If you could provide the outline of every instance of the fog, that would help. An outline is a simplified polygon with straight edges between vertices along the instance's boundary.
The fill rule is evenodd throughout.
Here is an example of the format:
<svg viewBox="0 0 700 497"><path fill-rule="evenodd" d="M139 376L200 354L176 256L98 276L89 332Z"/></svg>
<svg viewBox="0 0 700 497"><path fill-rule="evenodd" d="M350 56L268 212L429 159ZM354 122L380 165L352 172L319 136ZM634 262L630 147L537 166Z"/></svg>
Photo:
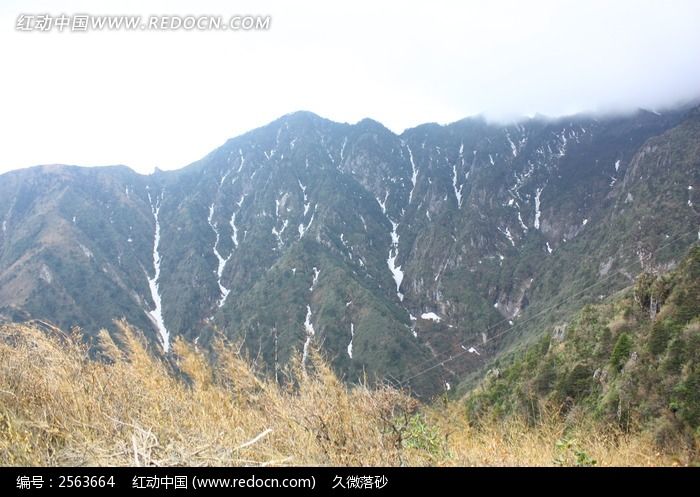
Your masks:
<svg viewBox="0 0 700 497"><path fill-rule="evenodd" d="M446 123L481 113L489 120L506 121L538 113L554 117L582 112L595 113L625 112L640 107L658 111L700 96L700 1L488 1L478 2L264 1L200 3L173 2L5 1L0 8L0 63L4 69L0 83L0 172L38 164L63 163L86 165L125 164L141 172L182 167L204 155L227 139L286 114L303 108L337 121L354 122L370 116L397 132L424 122ZM19 14L219 15L256 14L271 16L270 30L254 32L151 31L19 32L14 27Z"/></svg>

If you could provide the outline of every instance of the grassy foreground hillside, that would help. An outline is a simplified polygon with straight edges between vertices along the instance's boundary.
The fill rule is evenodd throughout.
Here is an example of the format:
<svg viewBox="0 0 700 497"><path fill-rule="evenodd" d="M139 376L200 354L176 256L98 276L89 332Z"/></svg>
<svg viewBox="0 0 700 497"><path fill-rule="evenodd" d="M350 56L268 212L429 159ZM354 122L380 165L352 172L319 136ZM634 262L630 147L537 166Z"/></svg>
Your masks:
<svg viewBox="0 0 700 497"><path fill-rule="evenodd" d="M119 347L105 332L99 337L98 362L77 337L40 325L0 325L0 465L555 465L665 465L690 463L688 454L669 450L659 451L651 438L613 427L543 415L535 425L516 418L473 426L468 422L462 404L439 398L433 406L420 405L400 391L344 385L317 355L308 373L291 366L279 383L256 376L253 362L243 359L235 346L218 342L215 357L207 357L194 346L179 340L175 345L177 360L169 364L147 350L142 339L124 323L119 323Z"/></svg>

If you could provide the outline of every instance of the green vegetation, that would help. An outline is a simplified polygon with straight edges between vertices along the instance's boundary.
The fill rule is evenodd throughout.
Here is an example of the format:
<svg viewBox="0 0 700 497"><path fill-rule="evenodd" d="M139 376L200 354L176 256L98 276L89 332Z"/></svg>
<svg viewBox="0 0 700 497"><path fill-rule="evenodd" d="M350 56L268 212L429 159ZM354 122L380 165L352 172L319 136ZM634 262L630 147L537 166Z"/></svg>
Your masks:
<svg viewBox="0 0 700 497"><path fill-rule="evenodd" d="M682 446L696 455L700 438L700 246L695 246L676 269L665 275L641 274L634 285L600 304L587 306L573 317L562 333L546 332L537 343L525 346L496 362L482 384L466 397L467 410L474 419L502 418L514 415L526 415L533 423L537 422L545 406L554 407L563 418L588 416L630 431L640 430L653 434L658 446ZM650 313L651 302L658 303L658 312Z"/></svg>

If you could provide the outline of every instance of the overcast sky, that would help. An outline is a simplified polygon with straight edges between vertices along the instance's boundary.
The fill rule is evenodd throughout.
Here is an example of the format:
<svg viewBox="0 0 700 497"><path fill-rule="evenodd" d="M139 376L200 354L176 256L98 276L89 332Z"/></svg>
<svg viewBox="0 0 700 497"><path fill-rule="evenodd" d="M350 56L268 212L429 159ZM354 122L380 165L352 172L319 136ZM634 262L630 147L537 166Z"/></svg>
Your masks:
<svg viewBox="0 0 700 497"><path fill-rule="evenodd" d="M556 116L585 111L625 110L638 107L657 109L700 96L700 0L514 1L281 1L101 1L3 1L0 8L0 172L48 162L87 165L126 164L141 172L181 167L199 158L230 137L262 125L288 112L305 109L337 121L355 122L366 116L377 119L396 132L424 122L448 123L479 112L498 120L539 113ZM271 15L270 30L260 32L141 32L109 31L82 33L25 33L14 30L18 14L221 15L225 20L235 14Z"/></svg>

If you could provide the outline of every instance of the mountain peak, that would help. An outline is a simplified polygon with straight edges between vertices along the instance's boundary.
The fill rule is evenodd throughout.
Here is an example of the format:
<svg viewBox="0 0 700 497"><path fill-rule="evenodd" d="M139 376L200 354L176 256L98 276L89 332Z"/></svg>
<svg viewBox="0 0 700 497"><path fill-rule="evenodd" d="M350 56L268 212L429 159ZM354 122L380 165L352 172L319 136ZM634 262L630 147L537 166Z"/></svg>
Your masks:
<svg viewBox="0 0 700 497"><path fill-rule="evenodd" d="M389 133L393 135L395 134L380 122L371 118L366 117L357 122L355 126L361 129L368 131L383 133Z"/></svg>
<svg viewBox="0 0 700 497"><path fill-rule="evenodd" d="M286 114L274 122L281 121L285 122L322 121L326 120L326 119L313 112L306 110L299 110Z"/></svg>

